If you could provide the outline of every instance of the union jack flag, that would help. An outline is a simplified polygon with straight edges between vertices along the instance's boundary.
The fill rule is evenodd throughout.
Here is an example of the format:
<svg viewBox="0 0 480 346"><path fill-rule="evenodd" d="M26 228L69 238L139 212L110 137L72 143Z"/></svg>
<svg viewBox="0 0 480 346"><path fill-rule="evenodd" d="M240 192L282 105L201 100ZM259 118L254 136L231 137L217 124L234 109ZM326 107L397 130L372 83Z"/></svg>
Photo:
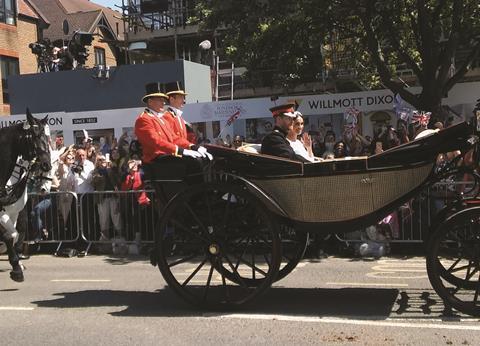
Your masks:
<svg viewBox="0 0 480 346"><path fill-rule="evenodd" d="M240 110L237 110L236 112L231 115L228 119L226 123L227 126L230 126L240 115Z"/></svg>
<svg viewBox="0 0 480 346"><path fill-rule="evenodd" d="M356 125L358 122L358 116L361 112L361 111L353 107L351 107L347 109L344 114L344 119L347 123ZM351 120L348 119L352 118L351 119Z"/></svg>
<svg viewBox="0 0 480 346"><path fill-rule="evenodd" d="M396 94L394 100L394 105L393 107L398 117L402 120L408 123L410 120L413 114L412 115L412 110L409 106L409 104L404 101L401 97L400 94Z"/></svg>
<svg viewBox="0 0 480 346"><path fill-rule="evenodd" d="M431 112L420 112L415 110L414 112L413 110L412 118L411 122L414 124L418 123L419 126L427 126L429 122L431 114Z"/></svg>

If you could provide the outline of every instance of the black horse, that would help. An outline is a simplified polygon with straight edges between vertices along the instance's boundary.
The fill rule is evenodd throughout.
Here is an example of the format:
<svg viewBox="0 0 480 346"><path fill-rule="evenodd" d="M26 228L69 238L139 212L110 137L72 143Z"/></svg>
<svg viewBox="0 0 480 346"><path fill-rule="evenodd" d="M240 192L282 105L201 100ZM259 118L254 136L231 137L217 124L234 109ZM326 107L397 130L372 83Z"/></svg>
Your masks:
<svg viewBox="0 0 480 346"><path fill-rule="evenodd" d="M23 268L15 248L15 243L18 237L18 233L15 228L18 214L24 207L27 201L27 182L33 178L48 179L45 175L51 172L51 163L49 139L49 130L46 117L40 120L33 117L27 108L27 121L0 129L0 147L3 152L0 156L0 239L4 241L7 247L9 261L12 267L10 274L12 280L19 282L24 281Z"/></svg>

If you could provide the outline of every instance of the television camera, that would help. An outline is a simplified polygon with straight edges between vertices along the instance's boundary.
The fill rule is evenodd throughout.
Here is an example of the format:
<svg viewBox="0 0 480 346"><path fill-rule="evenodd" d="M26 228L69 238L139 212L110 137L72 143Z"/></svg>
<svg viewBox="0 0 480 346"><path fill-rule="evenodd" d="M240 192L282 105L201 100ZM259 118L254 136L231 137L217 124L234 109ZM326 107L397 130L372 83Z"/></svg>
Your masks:
<svg viewBox="0 0 480 346"><path fill-rule="evenodd" d="M38 72L49 72L51 67L53 47L49 39L43 39L37 42L31 43L29 45L33 55L34 53L37 57Z"/></svg>
<svg viewBox="0 0 480 346"><path fill-rule="evenodd" d="M52 44L49 39L43 39L37 42L28 44L33 54L37 55L38 72L46 72L64 70L70 70L78 68L82 68L85 64L89 55L86 46L90 46L93 39L93 34L80 31L75 31L67 46L57 47Z"/></svg>
<svg viewBox="0 0 480 346"><path fill-rule="evenodd" d="M92 42L93 38L92 34L80 31L75 31L69 43L68 48L69 51L75 59L77 68L81 67L85 64L87 59L89 55L87 52L86 46L90 46Z"/></svg>

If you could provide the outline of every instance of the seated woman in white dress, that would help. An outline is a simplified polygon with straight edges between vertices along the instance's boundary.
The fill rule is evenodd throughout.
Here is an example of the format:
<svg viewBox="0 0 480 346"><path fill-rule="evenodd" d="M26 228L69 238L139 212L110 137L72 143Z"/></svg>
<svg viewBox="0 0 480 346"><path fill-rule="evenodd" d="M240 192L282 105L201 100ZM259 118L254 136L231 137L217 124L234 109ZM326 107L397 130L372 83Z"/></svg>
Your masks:
<svg viewBox="0 0 480 346"><path fill-rule="evenodd" d="M287 139L296 154L303 157L311 162L319 160L315 158L312 149L312 141L310 135L306 132L302 134L304 127L304 121L301 112L296 112L297 116L294 120L292 126L289 130L287 137Z"/></svg>

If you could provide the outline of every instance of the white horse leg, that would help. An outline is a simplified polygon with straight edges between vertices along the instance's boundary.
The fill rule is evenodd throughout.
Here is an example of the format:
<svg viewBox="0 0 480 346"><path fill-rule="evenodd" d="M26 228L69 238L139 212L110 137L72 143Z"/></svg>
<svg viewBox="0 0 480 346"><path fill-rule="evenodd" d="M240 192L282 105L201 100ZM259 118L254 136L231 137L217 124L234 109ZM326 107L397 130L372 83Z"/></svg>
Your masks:
<svg viewBox="0 0 480 346"><path fill-rule="evenodd" d="M14 244L16 242L18 238L18 233L13 222L12 221L9 215L4 211L0 211L0 230L2 233L2 237L6 240L12 239Z"/></svg>
<svg viewBox="0 0 480 346"><path fill-rule="evenodd" d="M11 205L3 207L5 208L0 211L0 230L7 246L9 261L12 267L10 274L11 279L18 282L24 281L23 266L19 259L18 255L15 249L15 244L18 239L18 233L15 227L19 212L25 206L27 197L26 188L22 197L18 201Z"/></svg>

